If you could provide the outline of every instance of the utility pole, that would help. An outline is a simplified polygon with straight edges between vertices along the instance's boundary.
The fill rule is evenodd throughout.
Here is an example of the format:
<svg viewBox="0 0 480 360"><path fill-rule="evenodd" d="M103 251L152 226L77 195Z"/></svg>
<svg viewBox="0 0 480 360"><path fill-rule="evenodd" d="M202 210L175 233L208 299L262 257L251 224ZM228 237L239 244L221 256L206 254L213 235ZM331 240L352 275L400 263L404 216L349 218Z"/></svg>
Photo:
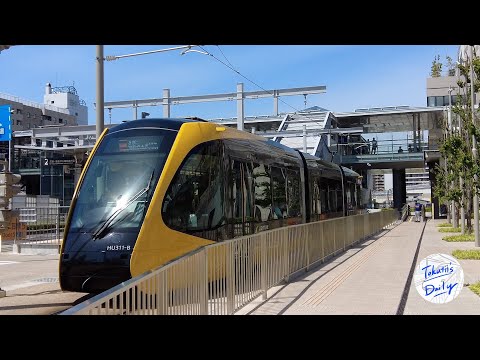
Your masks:
<svg viewBox="0 0 480 360"><path fill-rule="evenodd" d="M474 204L474 225L473 223L475 238L475 246L480 248L479 231L479 205L477 192L478 180L478 176L475 172L474 177L474 195L473 200ZM476 126L475 120L474 95L474 82L473 59L473 45L470 45L470 78L471 100L472 125ZM477 147L475 133L472 136L472 153L475 164L478 157L477 151Z"/></svg>
<svg viewBox="0 0 480 360"><path fill-rule="evenodd" d="M237 129L243 131L244 129L244 88L243 83L237 83Z"/></svg>
<svg viewBox="0 0 480 360"><path fill-rule="evenodd" d="M96 140L98 140L104 129L104 66L103 45L97 45L96 48Z"/></svg>

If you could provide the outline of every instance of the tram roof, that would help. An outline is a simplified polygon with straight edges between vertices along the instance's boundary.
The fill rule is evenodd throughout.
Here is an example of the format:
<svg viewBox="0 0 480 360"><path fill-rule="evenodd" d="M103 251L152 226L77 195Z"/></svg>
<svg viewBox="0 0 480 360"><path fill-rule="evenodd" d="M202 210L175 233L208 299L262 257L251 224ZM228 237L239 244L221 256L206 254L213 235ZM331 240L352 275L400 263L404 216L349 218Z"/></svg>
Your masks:
<svg viewBox="0 0 480 360"><path fill-rule="evenodd" d="M141 119L132 121L124 122L110 129L114 131L129 129L131 128L148 127L152 127L165 128L175 130L179 130L181 126L185 123L200 122L206 122L208 121L197 118L150 118L146 119Z"/></svg>

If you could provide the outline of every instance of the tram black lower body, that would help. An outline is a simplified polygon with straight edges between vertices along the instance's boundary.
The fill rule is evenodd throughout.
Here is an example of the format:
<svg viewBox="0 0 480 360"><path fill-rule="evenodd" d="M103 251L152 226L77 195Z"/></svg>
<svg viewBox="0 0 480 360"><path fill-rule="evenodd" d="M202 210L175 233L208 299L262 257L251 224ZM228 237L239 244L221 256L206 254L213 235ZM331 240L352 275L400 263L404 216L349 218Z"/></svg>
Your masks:
<svg viewBox="0 0 480 360"><path fill-rule="evenodd" d="M60 283L62 290L68 291L92 293L99 293L109 289L131 278L130 270L128 266L124 266L105 264L89 264L70 266L63 263L60 275Z"/></svg>

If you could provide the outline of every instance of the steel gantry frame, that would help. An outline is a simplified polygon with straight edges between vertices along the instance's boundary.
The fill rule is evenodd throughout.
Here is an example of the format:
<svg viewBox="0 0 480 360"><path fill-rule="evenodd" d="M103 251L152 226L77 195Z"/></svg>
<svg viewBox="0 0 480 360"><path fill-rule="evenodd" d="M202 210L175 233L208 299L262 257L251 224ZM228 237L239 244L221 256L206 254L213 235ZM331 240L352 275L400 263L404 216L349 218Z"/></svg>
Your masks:
<svg viewBox="0 0 480 360"><path fill-rule="evenodd" d="M128 100L104 102L104 109L125 108L133 107L134 120L138 120L138 107L143 106L163 106L163 117L170 117L171 111L170 112L171 105L217 101L237 101L237 128L243 131L245 118L244 111L244 99L253 99L273 97L274 101L273 107L274 115L279 115L278 104L279 96L288 96L326 93L326 86L316 86L270 90L254 91L244 92L243 83L237 83L237 92L231 93L170 97L170 89L163 89L163 97L139 100Z"/></svg>

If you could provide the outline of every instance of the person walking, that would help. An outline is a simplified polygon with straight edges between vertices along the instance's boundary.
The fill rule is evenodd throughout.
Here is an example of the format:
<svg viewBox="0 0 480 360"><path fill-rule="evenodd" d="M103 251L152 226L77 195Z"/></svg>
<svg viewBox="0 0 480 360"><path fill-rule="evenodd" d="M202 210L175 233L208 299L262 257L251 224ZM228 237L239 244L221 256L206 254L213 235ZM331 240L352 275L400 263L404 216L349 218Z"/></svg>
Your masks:
<svg viewBox="0 0 480 360"><path fill-rule="evenodd" d="M372 154L377 154L377 142L375 138L373 138L372 143Z"/></svg>
<svg viewBox="0 0 480 360"><path fill-rule="evenodd" d="M420 203L416 202L415 205L415 222L420 222L422 207L422 205Z"/></svg>

